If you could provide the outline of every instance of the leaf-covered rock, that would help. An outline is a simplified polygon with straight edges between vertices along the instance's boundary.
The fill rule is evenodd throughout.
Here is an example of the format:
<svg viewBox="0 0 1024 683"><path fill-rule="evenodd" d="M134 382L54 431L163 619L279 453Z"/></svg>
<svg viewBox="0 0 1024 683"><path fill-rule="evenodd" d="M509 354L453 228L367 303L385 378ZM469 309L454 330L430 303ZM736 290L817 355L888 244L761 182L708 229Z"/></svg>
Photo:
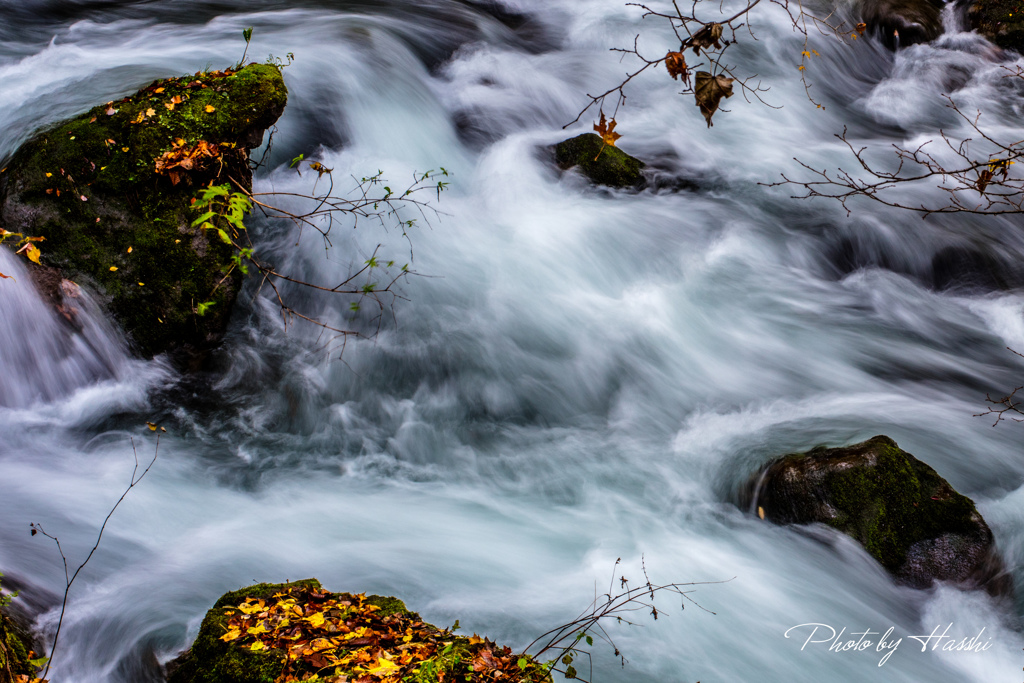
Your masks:
<svg viewBox="0 0 1024 683"><path fill-rule="evenodd" d="M563 171L575 167L585 176L595 183L617 188L640 188L646 182L641 171L645 163L606 143L597 133L586 133L559 143L554 149L556 162Z"/></svg>
<svg viewBox="0 0 1024 683"><path fill-rule="evenodd" d="M903 450L889 437L877 436L867 441L843 448L818 448L807 453L788 455L770 464L758 477L753 499L760 515L778 524L824 523L854 538L900 582L915 587L929 587L934 580L949 581L968 588L987 584L991 590L1006 590L1001 561L995 551L992 533L970 499L956 492L935 470Z"/></svg>
<svg viewBox="0 0 1024 683"><path fill-rule="evenodd" d="M328 592L314 579L285 584L259 584L223 595L206 615L193 647L169 666L169 683L285 683L289 681L322 681L362 683L437 683L453 681L472 683L551 683L547 668L477 635L467 639L424 622L396 598Z"/></svg>
<svg viewBox="0 0 1024 683"><path fill-rule="evenodd" d="M46 238L38 244L40 265L30 265L38 289L56 304L62 303L61 279L68 279L96 291L142 355L149 357L168 350L207 348L221 337L240 281L236 271L226 277L233 250L192 225L190 202L199 187L214 179L252 186L247 152L261 143L264 131L278 119L286 105L287 91L278 66L253 64L240 69L204 73L156 82L123 100L103 104L71 120L38 134L22 146L7 163L0 163L0 229ZM197 315L198 305L211 302L204 316Z"/></svg>

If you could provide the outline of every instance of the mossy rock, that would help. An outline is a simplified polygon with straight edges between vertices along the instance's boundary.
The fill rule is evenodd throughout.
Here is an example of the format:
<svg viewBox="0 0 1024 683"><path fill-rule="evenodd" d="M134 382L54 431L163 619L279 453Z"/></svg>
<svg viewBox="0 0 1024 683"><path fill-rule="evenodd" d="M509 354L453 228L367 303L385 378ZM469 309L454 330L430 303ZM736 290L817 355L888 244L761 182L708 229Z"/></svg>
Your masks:
<svg viewBox="0 0 1024 683"><path fill-rule="evenodd" d="M72 320L74 301L62 302L64 295L77 291L64 278L96 291L144 357L175 349L207 349L221 338L240 282L238 270L230 271L233 248L194 226L191 202L200 186L234 182L248 190L252 185L247 153L262 142L264 131L281 116L288 93L278 66L253 64L235 71L210 72L159 81L120 101L100 105L73 119L32 137L0 169L0 229L41 238L41 265L30 264L37 288ZM173 174L156 173L156 160L176 146L190 148L204 141L220 150L217 158L199 158L190 170L177 169ZM213 301L204 316L197 315L197 304Z"/></svg>
<svg viewBox="0 0 1024 683"><path fill-rule="evenodd" d="M35 669L29 662L33 647L32 638L28 631L11 618L0 608L0 683L10 683L17 680L18 676L26 675L34 679Z"/></svg>
<svg viewBox="0 0 1024 683"><path fill-rule="evenodd" d="M895 441L885 436L877 436L865 442L842 448L818 448L807 453L788 455L770 464L758 477L759 484L753 496L765 519L781 524L823 523L853 537L901 583L917 587L929 587L934 580L949 581L968 588L990 583L1001 573L1002 565L994 549L993 535L971 500L955 491L934 469L898 447ZM1004 591L1004 581L991 584Z"/></svg>
<svg viewBox="0 0 1024 683"><path fill-rule="evenodd" d="M484 639L460 637L425 623L398 598L326 592L315 578L284 584L259 584L224 594L207 613L193 646L168 666L168 683L273 683L284 680L381 682L401 679L413 683L437 683L441 680L491 681L495 679L473 675L476 667L482 670L502 661L515 677L502 676L511 683L552 683L548 671L528 658L525 667L518 667L518 657ZM422 651L432 652L432 657L401 662L402 653ZM337 663L348 658L365 662L361 665ZM281 607L287 601L292 601L293 607Z"/></svg>
<svg viewBox="0 0 1024 683"><path fill-rule="evenodd" d="M1018 0L978 0L973 3L968 11L968 17L973 28L999 46L1006 49L1011 49L1024 54L1024 5Z"/></svg>
<svg viewBox="0 0 1024 683"><path fill-rule="evenodd" d="M554 149L556 162L563 171L576 167L582 174L595 183L615 188L640 188L646 183L641 171L645 163L629 155L614 146L605 145L601 137L594 133L586 133L557 144Z"/></svg>

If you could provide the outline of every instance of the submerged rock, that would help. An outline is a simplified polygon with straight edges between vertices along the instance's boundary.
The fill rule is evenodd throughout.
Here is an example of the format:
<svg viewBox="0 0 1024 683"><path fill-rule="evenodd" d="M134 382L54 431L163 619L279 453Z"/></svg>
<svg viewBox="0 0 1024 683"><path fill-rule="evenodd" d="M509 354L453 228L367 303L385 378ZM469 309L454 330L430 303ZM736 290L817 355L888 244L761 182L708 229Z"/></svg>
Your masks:
<svg viewBox="0 0 1024 683"><path fill-rule="evenodd" d="M968 18L973 28L999 46L1006 49L1011 49L1024 54L1024 7L1016 0L976 0L970 7L968 11Z"/></svg>
<svg viewBox="0 0 1024 683"><path fill-rule="evenodd" d="M779 524L823 523L853 537L901 583L922 589L936 580L953 582L967 589L984 585L993 593L1009 589L1005 578L1000 578L1002 563L995 551L992 533L970 499L956 492L935 470L903 450L887 436L877 436L863 443L841 448L819 448L806 453L788 455L770 464L760 475L754 496L758 511L766 519Z"/></svg>
<svg viewBox="0 0 1024 683"><path fill-rule="evenodd" d="M156 82L132 96L100 106L36 136L22 146L0 172L0 229L40 238L40 265L29 264L38 290L57 305L63 300L62 278L95 289L142 355L149 357L168 350L207 348L221 337L240 282L237 270L226 276L234 249L192 225L191 201L201 185L236 182L247 190L252 187L248 151L262 143L263 132L279 118L286 104L287 91L278 66L252 64L241 69L207 73ZM212 302L199 317L197 304Z"/></svg>
<svg viewBox="0 0 1024 683"><path fill-rule="evenodd" d="M943 28L941 15L944 3L937 0L863 0L861 4L861 18L871 31L878 33L883 43L892 49L935 40L943 33Z"/></svg>
<svg viewBox="0 0 1024 683"><path fill-rule="evenodd" d="M399 680L420 683L506 681L510 683L552 683L546 668L482 638L465 638L425 623L397 598L326 592L314 578L285 584L260 584L224 594L207 613L193 647L168 666L168 683L271 683L282 680L385 682Z"/></svg>
<svg viewBox="0 0 1024 683"><path fill-rule="evenodd" d="M610 145L605 145L601 137L594 133L586 133L559 143L554 148L556 162L563 171L574 167L593 182L615 188L638 188L644 186L644 178L641 171L645 163Z"/></svg>

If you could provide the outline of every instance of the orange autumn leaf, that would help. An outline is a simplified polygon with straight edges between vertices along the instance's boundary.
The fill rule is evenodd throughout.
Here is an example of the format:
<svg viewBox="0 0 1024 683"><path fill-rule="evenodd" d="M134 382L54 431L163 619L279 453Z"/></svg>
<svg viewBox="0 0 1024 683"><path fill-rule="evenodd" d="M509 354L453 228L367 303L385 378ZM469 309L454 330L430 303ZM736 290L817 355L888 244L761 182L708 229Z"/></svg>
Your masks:
<svg viewBox="0 0 1024 683"><path fill-rule="evenodd" d="M669 74L674 80L678 80L681 75L684 83L689 84L689 71L684 56L681 52L670 52L666 55L665 62Z"/></svg>
<svg viewBox="0 0 1024 683"><path fill-rule="evenodd" d="M615 146L617 140L623 137L614 131L616 125L616 121L613 117L610 122L606 120L604 113L602 111L599 123L595 124L593 128L601 137L605 145L611 146Z"/></svg>

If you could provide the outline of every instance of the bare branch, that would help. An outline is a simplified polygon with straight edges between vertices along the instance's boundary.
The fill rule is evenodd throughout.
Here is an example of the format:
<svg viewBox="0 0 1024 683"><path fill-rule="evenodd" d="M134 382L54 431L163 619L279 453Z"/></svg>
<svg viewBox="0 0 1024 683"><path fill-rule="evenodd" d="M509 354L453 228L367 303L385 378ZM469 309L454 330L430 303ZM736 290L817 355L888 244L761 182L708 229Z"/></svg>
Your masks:
<svg viewBox="0 0 1024 683"><path fill-rule="evenodd" d="M39 534L54 541L63 562L66 584L62 600L60 613L56 630L44 671L40 678L45 679L52 663L53 657L57 647L71 587L81 572L93 557L101 542L106 528L112 516L131 490L137 486L149 472L157 460L159 453L160 434L157 435L153 458L143 471L139 475L139 460L133 436L131 442L134 459L134 466L129 484L110 510L103 521L94 544L86 557L79 565L73 574L69 574L68 559L57 536L49 534L39 523L30 523L31 535Z"/></svg>

